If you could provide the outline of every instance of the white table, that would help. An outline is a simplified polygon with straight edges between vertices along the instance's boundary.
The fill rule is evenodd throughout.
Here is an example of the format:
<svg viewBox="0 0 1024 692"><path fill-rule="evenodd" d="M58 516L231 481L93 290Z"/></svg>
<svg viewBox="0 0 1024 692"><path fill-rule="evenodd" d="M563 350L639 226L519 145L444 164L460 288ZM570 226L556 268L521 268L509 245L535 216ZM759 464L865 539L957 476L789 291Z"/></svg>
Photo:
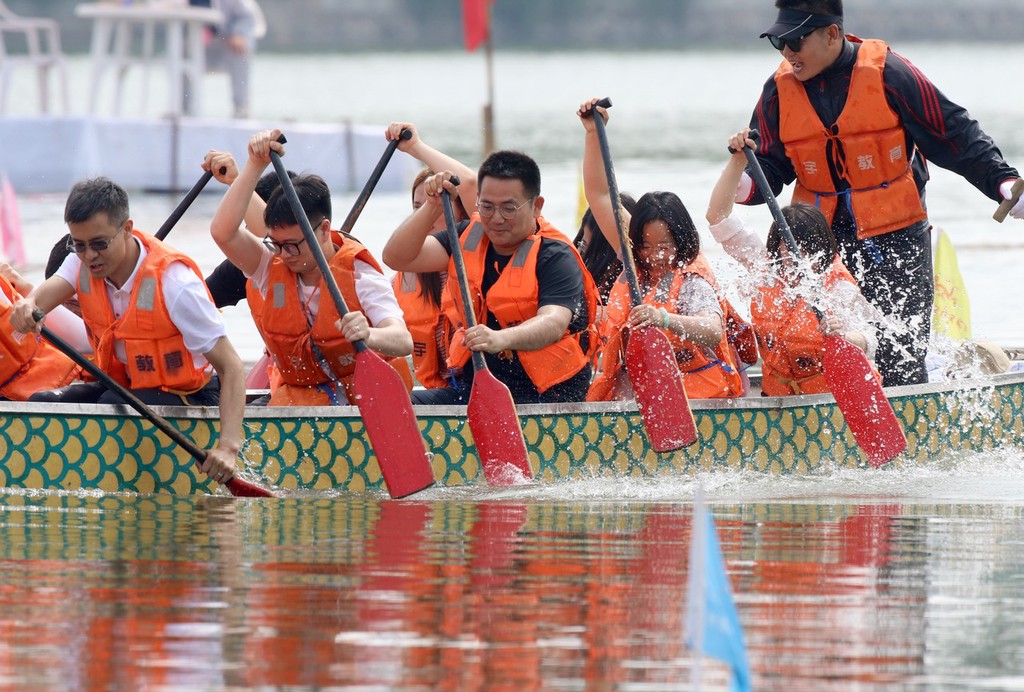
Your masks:
<svg viewBox="0 0 1024 692"><path fill-rule="evenodd" d="M222 22L222 13L215 9L168 3L151 2L147 4L92 3L76 5L76 16L92 20L91 54L92 58L92 78L89 101L89 113L95 115L104 77L109 69L116 71L117 83L112 107L114 114L120 114L125 74L130 66L154 62L154 36L158 30L163 30L165 50L161 58L165 66L168 82L168 114L174 116L183 115L183 91L186 77L191 88L189 115L201 112L199 85L205 69L205 56L203 33L206 25ZM133 36L136 28L141 28L142 37L141 52L133 53Z"/></svg>

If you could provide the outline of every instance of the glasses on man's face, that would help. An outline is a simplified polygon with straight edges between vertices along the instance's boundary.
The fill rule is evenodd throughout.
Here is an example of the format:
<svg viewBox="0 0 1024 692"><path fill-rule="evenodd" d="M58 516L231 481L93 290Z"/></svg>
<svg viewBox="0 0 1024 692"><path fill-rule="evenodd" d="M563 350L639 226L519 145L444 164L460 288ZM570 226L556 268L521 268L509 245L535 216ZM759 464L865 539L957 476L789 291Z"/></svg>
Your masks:
<svg viewBox="0 0 1024 692"><path fill-rule="evenodd" d="M263 244L275 254L286 254L290 256L296 256L300 254L300 246L306 241L305 237L297 241L293 241L277 242L268 236L263 239Z"/></svg>
<svg viewBox="0 0 1024 692"><path fill-rule="evenodd" d="M502 219L511 220L518 212L521 209L533 200L529 199L517 206L511 204L497 205L487 202L478 202L477 209L481 217L487 219L492 218L496 211Z"/></svg>
<svg viewBox="0 0 1024 692"><path fill-rule="evenodd" d="M797 38L782 38L772 35L766 36L773 47L781 52L784 48L788 48L791 52L796 53L801 52L803 41L815 30L813 30Z"/></svg>
<svg viewBox="0 0 1024 692"><path fill-rule="evenodd" d="M77 254L83 254L88 250L92 250L98 253L106 251L118 233L116 233L108 239L95 239L83 242L75 240L69 236L66 245L66 249L70 252Z"/></svg>

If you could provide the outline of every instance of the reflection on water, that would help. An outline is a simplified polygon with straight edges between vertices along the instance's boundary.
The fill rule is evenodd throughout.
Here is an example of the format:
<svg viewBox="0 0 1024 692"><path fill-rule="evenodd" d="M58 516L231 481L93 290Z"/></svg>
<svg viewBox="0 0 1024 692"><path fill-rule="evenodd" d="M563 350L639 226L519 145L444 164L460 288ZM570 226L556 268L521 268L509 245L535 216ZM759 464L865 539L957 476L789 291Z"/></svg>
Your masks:
<svg viewBox="0 0 1024 692"><path fill-rule="evenodd" d="M9 493L0 497L0 677L6 689L226 689L248 687L402 689L679 689L688 685L691 660L682 643L690 520L689 502L463 500L391 501L369 496L243 502L221 497L99 496ZM837 500L713 505L720 538L746 637L756 689L889 689L915 685L960 686L1017 674L1024 645L1020 590L1022 523L1019 505L871 503ZM723 682L724 670L707 660L704 665Z"/></svg>
<svg viewBox="0 0 1024 692"><path fill-rule="evenodd" d="M684 689L692 662L681 644L693 479L587 480L509 489L433 489L410 501L381 501L375 496L273 500L0 493L0 689L323 689ZM758 690L1024 688L1024 618L1021 614L1023 455L1011 450L984 457L951 455L937 464L781 478L721 471L700 476L709 492ZM637 193L658 188L677 191L698 221L725 159L724 139L747 122L761 84L778 64L778 54L753 45L749 51L497 54L495 61L498 144L536 155L544 173L545 217L567 232L576 227L582 131L574 112L585 97L609 95L616 102L609 131L621 189ZM390 120L411 118L431 143L472 163L478 159L484 74L481 56L459 50L443 54L257 56L254 129L296 119L384 126ZM993 203L964 181L933 166L928 200L930 219L951 234L970 293L975 336L1019 346L1024 328L1020 310L1006 309L1007 282L1020 273L1019 222L994 223ZM1018 167L1024 151L1018 99L1006 98L1006 71L991 66L1019 64L1020 45L944 45L895 47L977 117ZM30 280L39 281L49 248L63 233L64 194L20 197ZM208 232L221 193L212 185L176 227L171 241L210 271L222 259ZM376 253L409 209L408 193L377 190L355 232ZM178 196L132 194L133 215L141 228L156 229L178 202ZM230 337L251 363L263 350L246 309L227 310ZM16 80L9 102L15 114L29 113L35 88L28 76ZM86 102L88 62L72 59L72 101ZM700 224L704 245L721 279L737 276ZM765 233L771 217L763 207L736 210ZM229 108L217 81L205 80L210 108ZM356 189L335 192L337 219L354 203ZM436 81L409 75L457 75L439 100ZM976 395L967 393L956 404L984 416ZM195 173L206 149L230 144L210 141L190 154ZM153 98L142 115L159 116L162 100ZM723 681L724 670L707 661L703 668ZM288 166L303 171L307 164L293 153Z"/></svg>

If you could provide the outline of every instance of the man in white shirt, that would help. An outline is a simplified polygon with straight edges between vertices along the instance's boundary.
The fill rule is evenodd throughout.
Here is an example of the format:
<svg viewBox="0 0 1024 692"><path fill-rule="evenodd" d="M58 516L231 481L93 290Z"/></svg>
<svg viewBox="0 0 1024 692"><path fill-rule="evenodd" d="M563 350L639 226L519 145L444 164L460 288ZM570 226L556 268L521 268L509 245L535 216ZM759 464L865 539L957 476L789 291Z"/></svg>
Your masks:
<svg viewBox="0 0 1024 692"><path fill-rule="evenodd" d="M408 373L404 358L412 352L412 339L389 280L383 274L375 258L355 239L331 230L331 204L329 188L319 175L299 175L292 183L312 227L317 246L327 260L348 310L342 316L328 294L314 253L280 186L265 203L253 190L270 161L270 151L284 153L279 130L257 132L249 141L247 161L240 172L229 153L209 151L203 166L229 187L211 223L211 234L228 259L249 278L249 305L257 326L274 361L270 405L341 405L353 401L354 342L361 341Z"/></svg>
<svg viewBox="0 0 1024 692"><path fill-rule="evenodd" d="M219 405L221 430L217 445L210 451L200 468L217 482L227 482L234 474L236 458L243 440L242 429L245 396L244 371L239 357L227 337L225 326L193 261L152 236L136 230L129 214L127 191L105 177L78 182L71 190L65 209L65 220L70 231L69 254L57 272L15 305L10 322L18 330L26 333L39 330L36 312L48 313L77 294L97 365L148 405ZM99 383L80 383L52 393L40 392L32 400L119 403L122 399ZM217 377L210 377L211 366Z"/></svg>

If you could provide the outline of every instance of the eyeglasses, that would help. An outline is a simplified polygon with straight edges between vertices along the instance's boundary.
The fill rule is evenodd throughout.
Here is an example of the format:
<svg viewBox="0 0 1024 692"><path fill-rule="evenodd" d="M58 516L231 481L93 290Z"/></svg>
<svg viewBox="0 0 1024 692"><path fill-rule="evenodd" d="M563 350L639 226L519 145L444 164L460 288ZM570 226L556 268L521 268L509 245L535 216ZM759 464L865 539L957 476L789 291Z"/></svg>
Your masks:
<svg viewBox="0 0 1024 692"><path fill-rule="evenodd" d="M268 236L263 239L263 244L275 254L286 254L290 256L296 256L300 254L300 245L306 241L305 237L297 241L276 242Z"/></svg>
<svg viewBox="0 0 1024 692"><path fill-rule="evenodd" d="M776 49L780 51L788 47L791 52L796 53L801 52L803 41L817 29L813 29L799 38L782 38L777 36L769 35L767 37L772 46Z"/></svg>
<svg viewBox="0 0 1024 692"><path fill-rule="evenodd" d="M73 240L75 239L69 237L66 244L66 249L70 252L77 254L84 254L88 248L98 253L106 251L117 235L120 230L108 239L94 239L86 242Z"/></svg>
<svg viewBox="0 0 1024 692"><path fill-rule="evenodd" d="M290 256L296 256L300 254L300 246L306 241L305 237L297 241L291 241L279 242L275 241L268 235L262 240L263 244L275 254L286 254ZM316 223L311 223L311 228L315 230L323 224L324 218Z"/></svg>
<svg viewBox="0 0 1024 692"><path fill-rule="evenodd" d="M487 219L491 218L497 212L502 219L511 220L518 212L523 207L532 202L532 198L517 206L509 204L501 205L497 206L488 202L478 202L477 209L481 217Z"/></svg>

